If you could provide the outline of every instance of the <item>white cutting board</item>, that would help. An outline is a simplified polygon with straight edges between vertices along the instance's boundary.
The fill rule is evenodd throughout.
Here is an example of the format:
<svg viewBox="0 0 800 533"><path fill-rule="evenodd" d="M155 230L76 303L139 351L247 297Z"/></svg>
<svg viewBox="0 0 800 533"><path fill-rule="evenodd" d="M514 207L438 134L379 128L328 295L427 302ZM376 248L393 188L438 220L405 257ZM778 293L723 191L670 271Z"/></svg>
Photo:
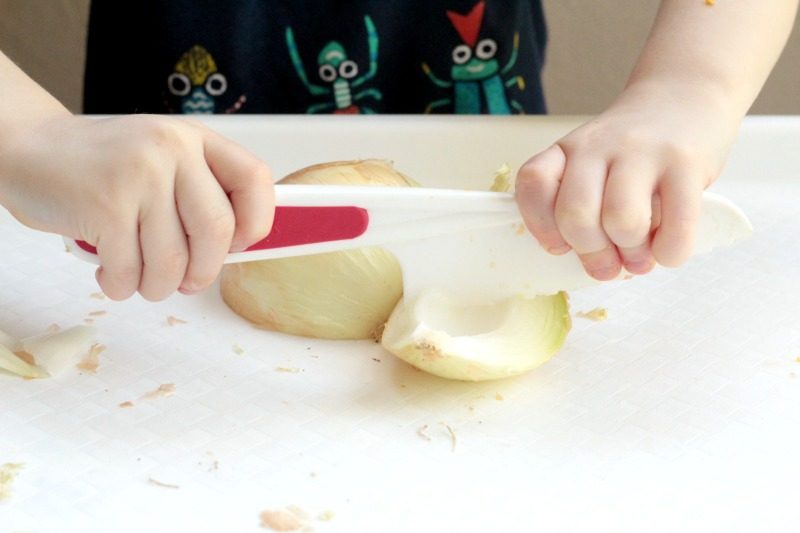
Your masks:
<svg viewBox="0 0 800 533"><path fill-rule="evenodd" d="M107 348L96 375L71 374L59 380L25 381L0 376L0 462L25 462L11 500L0 504L0 531L259 531L259 512L295 504L310 514L309 525L319 532L495 531L797 531L800 460L800 263L800 118L749 118L721 181L712 188L740 205L755 225L755 236L736 247L696 258L679 270L662 270L643 278L573 293L573 311L606 307L610 318L597 324L577 317L564 349L543 367L521 378L485 384L452 383L415 371L369 342L323 342L289 337L254 329L225 308L215 291L150 305L137 298L121 303L96 300L93 268L64 253L60 239L23 229L5 212L0 213L0 329L25 337L55 322L65 326L82 323L91 311L108 310L94 321ZM579 123L577 118L239 117L208 120L214 128L244 143L273 164L277 177L300 166L326 160L362 157L392 157L400 169L427 185L484 189L499 163L517 165ZM138 397L164 383L176 383L175 396L146 401ZM174 490L147 483L148 477L181 487ZM328 509L336 514L327 522L315 518ZM166 326L169 314L188 323ZM455 450L445 424L458 436ZM136 404L128 410L117 406L130 399Z"/></svg>

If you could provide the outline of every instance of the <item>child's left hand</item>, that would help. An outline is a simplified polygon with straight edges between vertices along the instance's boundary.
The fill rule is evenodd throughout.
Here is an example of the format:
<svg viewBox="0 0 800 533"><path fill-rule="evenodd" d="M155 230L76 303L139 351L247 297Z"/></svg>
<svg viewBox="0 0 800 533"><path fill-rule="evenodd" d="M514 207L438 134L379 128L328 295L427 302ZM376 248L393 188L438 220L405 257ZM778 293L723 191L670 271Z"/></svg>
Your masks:
<svg viewBox="0 0 800 533"><path fill-rule="evenodd" d="M630 86L606 112L565 136L549 148L530 159L519 171L516 185L517 200L528 228L543 246L553 254L562 254L572 249L579 255L587 272L597 280L609 280L619 276L622 267L632 274L646 274L657 264L672 267L681 265L691 254L700 211L702 192L718 177L738 127L739 119L716 102L713 94L677 87Z"/></svg>

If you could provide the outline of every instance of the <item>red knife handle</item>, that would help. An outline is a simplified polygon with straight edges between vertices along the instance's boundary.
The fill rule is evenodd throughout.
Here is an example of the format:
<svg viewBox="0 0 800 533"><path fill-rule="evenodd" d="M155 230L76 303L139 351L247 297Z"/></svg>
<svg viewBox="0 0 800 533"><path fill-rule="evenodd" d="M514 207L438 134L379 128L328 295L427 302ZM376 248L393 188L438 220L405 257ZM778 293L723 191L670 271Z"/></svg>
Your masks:
<svg viewBox="0 0 800 533"><path fill-rule="evenodd" d="M248 250L261 250L279 248L307 244L353 239L365 233L369 224L369 216L367 210L362 208L349 206L297 207L280 206L276 208L275 218L271 232L267 237L248 248Z"/></svg>
<svg viewBox="0 0 800 533"><path fill-rule="evenodd" d="M277 206L275 213L275 217L272 229L268 236L247 249L248 251L272 249L307 244L353 239L365 233L369 224L369 216L366 209L350 206L324 206L320 207L290 206ZM98 253L95 247L83 241L75 241L82 250L94 254Z"/></svg>

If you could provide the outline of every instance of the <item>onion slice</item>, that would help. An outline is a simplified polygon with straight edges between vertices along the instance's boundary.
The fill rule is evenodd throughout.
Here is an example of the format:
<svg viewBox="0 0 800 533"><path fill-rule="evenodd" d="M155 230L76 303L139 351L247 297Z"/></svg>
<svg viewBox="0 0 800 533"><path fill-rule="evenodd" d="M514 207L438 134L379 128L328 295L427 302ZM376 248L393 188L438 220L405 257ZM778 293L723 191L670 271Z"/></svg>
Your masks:
<svg viewBox="0 0 800 533"><path fill-rule="evenodd" d="M0 345L4 346L9 349L14 349L17 343L17 341L15 338L1 330L0 331Z"/></svg>
<svg viewBox="0 0 800 533"><path fill-rule="evenodd" d="M512 377L536 368L551 358L562 347L571 324L566 293L529 299L513 298L497 304L473 306L463 306L459 299L436 291L430 291L420 295L415 302L398 304L387 324L382 337L382 345L390 352L421 370L449 379L472 381L480 381Z"/></svg>
<svg viewBox="0 0 800 533"><path fill-rule="evenodd" d="M91 346L96 335L96 328L81 325L53 333L47 333L23 339L19 344L21 350L31 354L35 359L39 367L43 369L51 376L57 376L61 374L68 368L74 365L78 360Z"/></svg>
<svg viewBox="0 0 800 533"><path fill-rule="evenodd" d="M8 348L4 345L0 345L0 369L4 370L18 376L29 379L34 379L48 377L48 374L42 369L23 360Z"/></svg>

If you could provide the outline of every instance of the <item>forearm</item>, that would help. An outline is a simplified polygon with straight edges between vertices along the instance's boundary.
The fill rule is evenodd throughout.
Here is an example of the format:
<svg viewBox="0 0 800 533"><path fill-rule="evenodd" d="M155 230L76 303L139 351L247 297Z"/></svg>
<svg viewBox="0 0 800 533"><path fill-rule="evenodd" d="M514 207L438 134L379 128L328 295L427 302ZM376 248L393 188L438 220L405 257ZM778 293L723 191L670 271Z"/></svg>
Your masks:
<svg viewBox="0 0 800 533"><path fill-rule="evenodd" d="M29 127L60 115L68 115L69 111L51 95L28 76L0 51L0 109L0 150L12 138L21 131Z"/></svg>
<svg viewBox="0 0 800 533"><path fill-rule="evenodd" d="M711 7L702 0L663 0L651 34L625 89L652 91L669 91L679 98L681 94L700 93L737 121L745 114L758 94L780 54L790 33L798 5L798 0L719 0Z"/></svg>

